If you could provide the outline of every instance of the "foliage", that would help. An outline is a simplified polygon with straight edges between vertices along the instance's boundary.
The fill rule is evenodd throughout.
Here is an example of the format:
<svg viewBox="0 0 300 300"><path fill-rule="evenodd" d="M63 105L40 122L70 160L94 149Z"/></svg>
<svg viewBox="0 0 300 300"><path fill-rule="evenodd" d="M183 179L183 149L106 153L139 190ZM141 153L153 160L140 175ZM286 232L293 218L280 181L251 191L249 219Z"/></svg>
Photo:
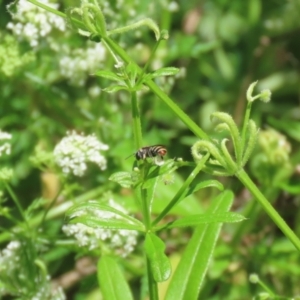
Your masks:
<svg viewBox="0 0 300 300"><path fill-rule="evenodd" d="M300 8L299 1L202 1L125 1L85 0L81 2L20 0L9 3L0 1L0 79L1 83L0 148L0 243L0 295L6 299L159 299L293 299L300 293L298 282L299 274L299 153L298 62L299 58L298 23ZM138 160L129 155L149 145L163 145L169 151L163 160L159 155Z"/></svg>

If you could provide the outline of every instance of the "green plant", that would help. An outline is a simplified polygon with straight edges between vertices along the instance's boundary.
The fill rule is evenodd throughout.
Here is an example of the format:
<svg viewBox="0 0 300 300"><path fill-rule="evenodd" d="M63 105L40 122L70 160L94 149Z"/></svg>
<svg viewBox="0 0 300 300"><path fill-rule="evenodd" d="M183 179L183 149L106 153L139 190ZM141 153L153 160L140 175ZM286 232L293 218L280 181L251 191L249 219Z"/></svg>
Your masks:
<svg viewBox="0 0 300 300"><path fill-rule="evenodd" d="M71 26L92 40L102 43L108 50L114 60L117 71L100 70L94 75L116 83L103 90L109 93L125 90L129 95L131 103L132 128L135 148L140 149L144 144L141 124L143 120L140 112L138 93L146 88L161 100L186 126L199 140L192 146L192 154L195 162L190 162L179 159L169 159L162 165L156 165L151 158L135 162L131 172L120 171L113 174L108 178L122 187L134 189L137 205L142 218L129 217L127 212L101 201L80 201L69 209L70 203L61 208L60 214L67 211L71 224L82 224L88 227L105 229L138 231L142 235L146 262L148 289L150 299L158 299L158 283L167 280L172 273L169 260L165 253L165 244L157 234L166 229L184 227L197 227L172 278L165 299L196 299L203 283L222 223L243 221L243 216L229 212L233 199L232 191L225 190L214 199L205 213L186 216L170 222L164 221L170 211L184 199L201 189L212 186L222 191L223 187L218 181L212 180L198 182L197 176L201 171L217 176L236 176L258 201L266 212L298 250L300 250L300 240L275 210L249 177L244 168L254 148L258 132L255 122L249 119L253 101L257 99L268 101L270 97L270 91L263 91L254 96L253 91L256 83L251 84L247 92L247 106L241 132L229 114L219 112L213 113L213 117L222 122L216 126L216 131L224 131L230 134L234 155L227 148L227 139L222 139L220 142L212 139L161 90L153 80L160 77L178 74L177 68L167 67L149 73L149 67L162 40L168 37L167 31L161 31L151 19L146 19L129 26L108 30L102 10L95 2L84 2L80 8L70 9L64 14L34 0L30 2L66 19ZM119 258L103 246L101 250L101 257L98 264L98 279L103 295L107 299L131 299L132 295L124 277L116 262ZM157 41L148 61L142 70L110 36L123 33L141 26L146 26L153 30ZM173 172L182 167L192 167L191 171L180 188L171 199L162 199L168 202L153 220L152 214L157 185L160 178L165 182L172 181ZM55 214L55 209L48 208L44 215L32 220L25 215L17 199L8 185L5 186L18 207L27 228ZM108 150L104 145L97 147L98 150ZM50 166L55 159L51 156L48 162ZM47 162L45 156L40 162ZM81 175L83 170L73 174ZM13 218L6 212L5 217ZM68 169L67 165L60 165Z"/></svg>

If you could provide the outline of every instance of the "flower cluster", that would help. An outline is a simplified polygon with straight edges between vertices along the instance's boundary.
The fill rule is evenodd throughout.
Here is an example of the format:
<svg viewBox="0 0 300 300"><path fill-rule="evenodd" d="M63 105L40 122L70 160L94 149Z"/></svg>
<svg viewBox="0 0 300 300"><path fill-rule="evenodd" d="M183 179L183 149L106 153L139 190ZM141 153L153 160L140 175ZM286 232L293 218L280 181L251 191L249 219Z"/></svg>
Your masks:
<svg viewBox="0 0 300 300"><path fill-rule="evenodd" d="M70 224L64 225L62 229L66 235L75 237L80 247L85 247L90 250L99 249L102 247L108 247L112 250L117 254L125 257L133 251L137 242L137 232L132 230L117 230L98 228L93 228L80 223L76 223L74 224ZM98 210L93 207L93 209L80 210L80 216L88 215L96 217L100 219L104 219L119 218L118 216L110 212ZM111 198L108 202L109 206L110 206L123 212L127 213L124 208L116 203ZM76 215L78 216L78 212Z"/></svg>
<svg viewBox="0 0 300 300"><path fill-rule="evenodd" d="M41 276L40 270L35 267L36 273L31 272L29 277L27 255L25 260L23 259L26 246L26 243L22 243L19 241L11 241L6 248L0 251L0 297L7 294L11 295L22 296L26 295L26 299L37 300L51 299L52 300L65 300L66 298L61 286L55 289L52 288L49 275Z"/></svg>
<svg viewBox="0 0 300 300"><path fill-rule="evenodd" d="M8 274L18 262L19 260L19 258L17 254L18 249L22 248L21 247L21 243L18 241L11 241L7 246L7 247L0 252L0 275L2 272L6 272Z"/></svg>
<svg viewBox="0 0 300 300"><path fill-rule="evenodd" d="M54 157L56 162L62 169L63 173L68 174L72 173L76 176L83 176L87 168L87 163L89 162L97 164L101 170L106 169L106 160L104 156L99 152L102 151L108 150L108 145L102 143L97 139L95 135L90 135L86 136L78 134L73 131L67 133L67 136L62 139L59 144L55 147L54 152Z"/></svg>
<svg viewBox="0 0 300 300"><path fill-rule="evenodd" d="M15 3L8 5L8 10L12 13L13 22L8 22L7 28L12 30L14 34L22 39L27 40L32 47L38 46L40 39L47 37L52 30L56 29L63 32L66 28L66 24L62 18L56 15L38 7L25 0L19 0L15 8ZM47 0L41 0L39 1L48 6L57 9L59 4L52 3Z"/></svg>
<svg viewBox="0 0 300 300"><path fill-rule="evenodd" d="M62 49L62 54L59 62L60 72L61 76L68 79L70 83L75 86L83 86L85 83L87 77L91 74L95 73L97 69L103 67L103 63L106 58L106 51L103 45L99 43L95 43L89 42L86 49L79 48L74 50L68 49Z"/></svg>
<svg viewBox="0 0 300 300"><path fill-rule="evenodd" d="M9 155L11 151L11 146L9 142L6 141L9 140L10 140L12 136L12 135L6 132L4 132L0 130L0 157L4 154Z"/></svg>

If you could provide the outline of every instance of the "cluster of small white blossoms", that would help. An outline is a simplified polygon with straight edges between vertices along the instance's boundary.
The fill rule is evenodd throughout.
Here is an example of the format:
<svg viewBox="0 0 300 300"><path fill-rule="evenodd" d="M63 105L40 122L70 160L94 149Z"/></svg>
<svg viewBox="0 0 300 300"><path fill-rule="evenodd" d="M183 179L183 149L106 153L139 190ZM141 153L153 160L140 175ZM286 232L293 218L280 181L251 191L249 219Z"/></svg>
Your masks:
<svg viewBox="0 0 300 300"><path fill-rule="evenodd" d="M133 251L137 243L137 232L132 230L117 230L98 228L93 228L80 223L73 224L64 225L62 229L67 236L73 236L77 241L79 247L85 247L90 250L99 249L103 246L107 247L112 250L118 255L125 257ZM118 218L120 217L110 212L99 210L94 208L83 210L71 217L87 215L91 215L96 217L100 219L105 219ZM125 209L111 199L108 201L108 205L125 213L127 213Z"/></svg>
<svg viewBox="0 0 300 300"><path fill-rule="evenodd" d="M25 295L31 294L31 296L25 299L36 300L42 300L46 299L53 300L65 300L66 298L62 288L58 287L55 289L52 288L50 280L50 275L45 278L40 276L40 274L37 274L34 281L36 284L35 286L37 290L35 291L29 290L30 287L32 290L32 281L28 288L26 285L26 280L28 282L27 273L22 270L25 266L20 265L21 261L21 257L22 245L20 241L11 241L0 253L0 296L9 294L13 292ZM14 285L15 291L11 290L11 282L19 283ZM6 289L6 282L8 283L9 289ZM14 277L18 276L18 278Z"/></svg>
<svg viewBox="0 0 300 300"><path fill-rule="evenodd" d="M16 7L16 12L12 12L14 3L8 5L7 8L11 12L13 21L8 23L7 28L12 30L14 34L22 39L27 40L32 47L38 46L40 39L46 37L50 34L53 29L56 29L63 32L67 28L63 18L56 15L36 6L29 2L25 0L18 0ZM52 8L57 9L59 5L55 3L50 2L47 0L40 0L40 2Z"/></svg>
<svg viewBox="0 0 300 300"><path fill-rule="evenodd" d="M76 176L83 176L87 168L87 163L90 162L98 165L101 170L105 170L107 162L105 157L99 151L104 151L109 149L108 145L104 144L97 139L95 135L91 135L85 136L72 131L73 132L67 132L67 136L62 139L59 144L57 144L54 150L54 157L55 161L62 169L63 173L68 174L72 174Z"/></svg>
<svg viewBox="0 0 300 300"><path fill-rule="evenodd" d="M18 251L21 247L21 243L18 241L11 241L7 246L6 248L1 251L0 252L0 274L6 273L6 276L9 276L11 272L19 261L19 257L17 253Z"/></svg>
<svg viewBox="0 0 300 300"><path fill-rule="evenodd" d="M4 132L0 130L0 157L4 154L9 155L11 152L11 146L9 142L6 141L9 140L12 138L12 135L6 132Z"/></svg>
<svg viewBox="0 0 300 300"><path fill-rule="evenodd" d="M103 68L103 65L106 59L106 51L104 47L101 43L94 43L89 41L87 44L87 48L83 49L68 49L66 48L62 49L62 53L59 63L60 73L63 77L68 79L70 83L75 86L83 86L88 76L96 72L96 70Z"/></svg>

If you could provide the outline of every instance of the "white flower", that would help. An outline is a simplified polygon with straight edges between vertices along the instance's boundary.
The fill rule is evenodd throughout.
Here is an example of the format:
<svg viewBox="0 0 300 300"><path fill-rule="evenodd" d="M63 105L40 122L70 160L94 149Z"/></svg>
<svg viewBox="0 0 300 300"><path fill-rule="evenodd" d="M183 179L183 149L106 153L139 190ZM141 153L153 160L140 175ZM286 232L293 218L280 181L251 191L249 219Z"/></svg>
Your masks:
<svg viewBox="0 0 300 300"><path fill-rule="evenodd" d="M1 284L0 291L0 297L12 291L12 286L15 290L15 293L30 295L31 296L25 299L36 300L42 300L46 299L57 300L65 300L66 298L61 287L54 289L51 287L50 275L42 276L38 269L35 274L31 274L31 281L29 281L28 274L28 257L24 260L27 244L16 240L17 241L11 241L0 253L0 280ZM14 285L10 284L14 281ZM5 289L7 285L8 289Z"/></svg>
<svg viewBox="0 0 300 300"><path fill-rule="evenodd" d="M18 36L22 39L27 40L32 47L38 46L39 41L49 35L53 29L57 29L60 31L65 31L66 25L63 18L56 15L34 5L25 0L19 0L17 4L17 9L16 13L11 13L13 21L8 23L7 28L12 30L14 34ZM58 4L52 3L47 0L41 0L39 1L48 6L53 8L58 9ZM10 6L15 4L11 4L7 6L7 7L10 12Z"/></svg>
<svg viewBox="0 0 300 300"><path fill-rule="evenodd" d="M97 69L103 68L103 64L106 58L106 51L103 45L98 43L87 42L87 49L77 49L73 50L67 49L64 50L59 62L60 72L63 77L67 78L72 85L79 86L83 86L85 83L87 77L91 74L95 73Z"/></svg>
<svg viewBox="0 0 300 300"><path fill-rule="evenodd" d="M137 232L132 230L116 230L100 228L93 228L80 223L72 224L64 225L62 229L67 236L73 236L77 240L79 247L87 247L89 250L100 249L104 242L107 247L108 247L115 251L118 254L125 257L134 250L137 243ZM114 213L98 210L94 208L83 210L86 215L95 216L101 219L109 219L116 218L114 219L121 218ZM119 205L112 200L109 200L109 205L125 213L127 213L122 206Z"/></svg>
<svg viewBox="0 0 300 300"><path fill-rule="evenodd" d="M16 270L16 265L18 265L18 262L20 258L19 254L19 250L21 247L21 243L18 241L11 241L6 247L6 248L1 251L0 252L0 279L1 277L1 273L9 275L14 273L15 268Z"/></svg>
<svg viewBox="0 0 300 300"><path fill-rule="evenodd" d="M62 168L63 173L68 174L72 173L77 176L83 176L87 168L87 163L90 162L97 164L101 170L106 170L106 160L104 156L99 151L104 151L109 149L109 147L101 142L93 135L86 136L78 134L74 132L68 132L66 137L63 138L59 144L55 147L54 151L54 155L56 163Z"/></svg>

